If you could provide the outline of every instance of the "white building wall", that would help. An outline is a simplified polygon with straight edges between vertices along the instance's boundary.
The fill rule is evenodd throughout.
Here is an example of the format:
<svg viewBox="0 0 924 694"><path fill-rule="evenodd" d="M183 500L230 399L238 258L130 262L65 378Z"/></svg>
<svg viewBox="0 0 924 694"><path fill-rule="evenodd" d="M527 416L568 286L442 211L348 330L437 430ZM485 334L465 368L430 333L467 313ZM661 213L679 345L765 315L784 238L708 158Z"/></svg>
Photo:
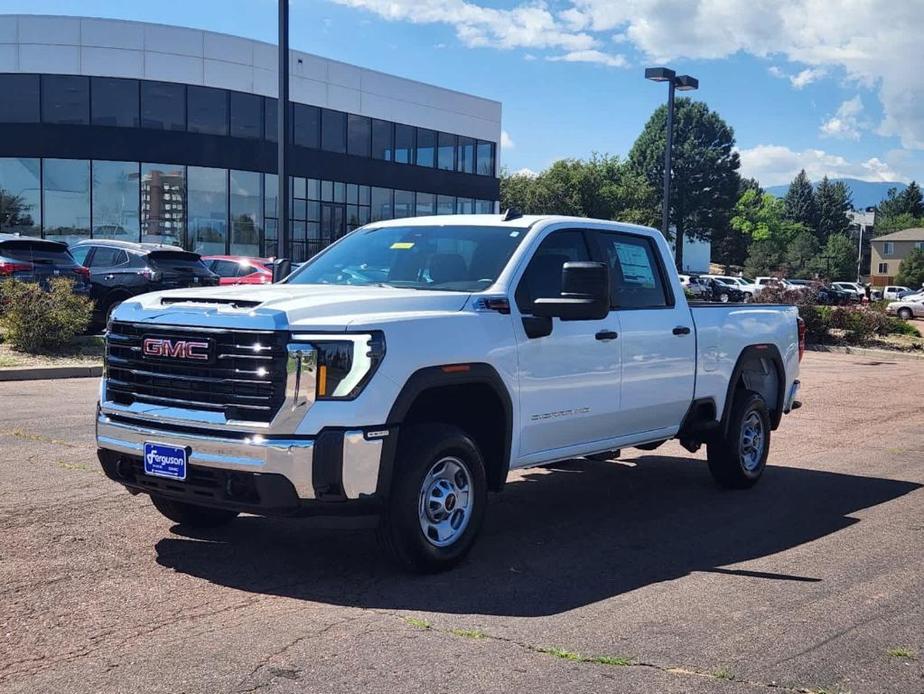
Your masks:
<svg viewBox="0 0 924 694"><path fill-rule="evenodd" d="M0 71L121 77L186 83L277 96L277 50L276 45L224 34L179 27L121 20L37 15L0 15ZM501 103L293 50L290 54L290 98L294 101L496 142L499 156L501 131Z"/></svg>

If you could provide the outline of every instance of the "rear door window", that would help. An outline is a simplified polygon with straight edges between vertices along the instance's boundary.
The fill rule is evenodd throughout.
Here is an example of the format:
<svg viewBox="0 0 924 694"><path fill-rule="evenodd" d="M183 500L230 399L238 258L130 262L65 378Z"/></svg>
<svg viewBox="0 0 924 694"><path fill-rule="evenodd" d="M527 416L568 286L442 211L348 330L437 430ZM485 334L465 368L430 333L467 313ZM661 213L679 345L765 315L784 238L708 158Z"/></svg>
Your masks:
<svg viewBox="0 0 924 694"><path fill-rule="evenodd" d="M599 237L602 243L610 269L612 306L616 308L662 308L674 304L664 281L664 273L658 256L651 240L645 237L618 233L600 232ZM697 277L695 282L705 287L709 287L709 280Z"/></svg>
<svg viewBox="0 0 924 694"><path fill-rule="evenodd" d="M128 264L129 261L128 254L122 249L103 246L98 246L91 260L91 267L95 269L100 268L113 268Z"/></svg>

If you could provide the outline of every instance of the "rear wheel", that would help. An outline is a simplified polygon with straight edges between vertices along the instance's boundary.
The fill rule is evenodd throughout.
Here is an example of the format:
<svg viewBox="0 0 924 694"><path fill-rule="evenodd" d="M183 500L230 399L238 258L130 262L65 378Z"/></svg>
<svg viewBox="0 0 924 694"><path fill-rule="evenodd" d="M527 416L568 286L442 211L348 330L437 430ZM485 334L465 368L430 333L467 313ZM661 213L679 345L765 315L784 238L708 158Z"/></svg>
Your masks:
<svg viewBox="0 0 924 694"><path fill-rule="evenodd" d="M233 520L239 514L234 511L204 507L177 501L152 494L151 500L156 509L165 517L179 524L194 528L212 528L224 525Z"/></svg>
<svg viewBox="0 0 924 694"><path fill-rule="evenodd" d="M431 573L448 569L459 563L472 547L482 525L487 499L484 464L477 446L462 430L454 426L439 424L412 425L401 432L396 471L390 498L379 529L379 538L386 551L403 567L416 572Z"/></svg>
<svg viewBox="0 0 924 694"><path fill-rule="evenodd" d="M728 293L726 292L721 292L719 296L719 301L722 303L728 303L730 298Z"/></svg>
<svg viewBox="0 0 924 694"><path fill-rule="evenodd" d="M901 319L905 320L909 320L913 317L913 313L911 309L904 307L898 310L898 315Z"/></svg>
<svg viewBox="0 0 924 694"><path fill-rule="evenodd" d="M748 390L739 390L734 398L726 435L708 444L708 463L710 471L717 483L722 487L739 489L751 487L758 481L764 471L769 450L771 430L769 412L765 402L759 394Z"/></svg>

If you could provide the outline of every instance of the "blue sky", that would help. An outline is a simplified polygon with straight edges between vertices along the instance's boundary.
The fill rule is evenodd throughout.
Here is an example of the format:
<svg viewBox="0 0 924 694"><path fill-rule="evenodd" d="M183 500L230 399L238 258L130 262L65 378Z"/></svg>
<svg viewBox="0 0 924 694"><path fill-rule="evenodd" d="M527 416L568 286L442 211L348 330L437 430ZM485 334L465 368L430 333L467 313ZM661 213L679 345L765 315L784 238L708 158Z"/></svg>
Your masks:
<svg viewBox="0 0 924 694"><path fill-rule="evenodd" d="M511 170L539 170L560 157L585 157L594 151L625 155L651 112L665 97L666 88L643 80L644 66L663 63L700 78L701 89L693 95L720 113L735 130L745 175L757 176L766 186L786 182L803 166L814 179L824 174L875 180L924 179L924 13L912 3L878 0L858 0L832 11L836 0L399 0L291 0L291 43L294 48L503 101L505 140L502 161ZM75 14L178 24L274 41L276 28L274 0L159 0L155 3L108 0L0 0L0 12Z"/></svg>

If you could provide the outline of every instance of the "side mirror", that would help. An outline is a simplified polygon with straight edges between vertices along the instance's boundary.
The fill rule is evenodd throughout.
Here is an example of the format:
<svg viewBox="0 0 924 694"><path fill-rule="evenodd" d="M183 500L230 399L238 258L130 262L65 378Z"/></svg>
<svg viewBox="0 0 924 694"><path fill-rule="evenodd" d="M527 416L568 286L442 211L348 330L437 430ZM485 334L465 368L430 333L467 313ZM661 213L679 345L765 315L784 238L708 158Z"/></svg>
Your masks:
<svg viewBox="0 0 924 694"><path fill-rule="evenodd" d="M563 263L561 297L536 299L533 304L533 315L541 317L557 317L564 321L585 320L600 320L608 315L610 308L610 279L609 266L603 262L580 261Z"/></svg>
<svg viewBox="0 0 924 694"><path fill-rule="evenodd" d="M273 263L272 267L273 275L272 279L273 283L279 282L291 273L291 260L286 258L278 258Z"/></svg>

